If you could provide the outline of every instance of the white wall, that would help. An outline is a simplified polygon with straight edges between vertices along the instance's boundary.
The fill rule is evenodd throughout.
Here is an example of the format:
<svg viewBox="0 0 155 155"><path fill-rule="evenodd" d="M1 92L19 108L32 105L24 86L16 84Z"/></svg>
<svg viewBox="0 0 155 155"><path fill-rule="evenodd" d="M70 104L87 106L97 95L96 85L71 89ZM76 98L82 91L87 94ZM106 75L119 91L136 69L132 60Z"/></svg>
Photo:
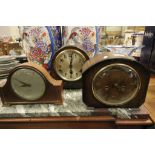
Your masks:
<svg viewBox="0 0 155 155"><path fill-rule="evenodd" d="M19 31L18 26L0 26L0 37L7 36L12 36L13 38L17 38L21 35L19 35Z"/></svg>

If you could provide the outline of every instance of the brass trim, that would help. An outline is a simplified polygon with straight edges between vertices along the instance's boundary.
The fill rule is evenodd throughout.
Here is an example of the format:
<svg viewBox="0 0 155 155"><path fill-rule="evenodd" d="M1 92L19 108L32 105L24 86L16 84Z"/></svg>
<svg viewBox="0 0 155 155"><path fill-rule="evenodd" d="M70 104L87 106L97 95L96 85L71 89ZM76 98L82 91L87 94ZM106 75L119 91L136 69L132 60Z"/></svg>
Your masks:
<svg viewBox="0 0 155 155"><path fill-rule="evenodd" d="M113 63L115 64L111 64L106 66L102 68L98 71L97 72L94 77L92 81L92 91L94 96L97 100L103 104L109 105L112 106L116 106L123 105L127 103L136 96L136 95L140 89L141 85L141 80L139 75L135 69L128 65L120 63ZM106 69L110 67L114 67L112 66L121 66L126 67L132 70L136 75L138 79L138 83L139 82L137 86L138 86L134 94L129 98L123 102L117 103L119 104L110 103L106 101L105 101L99 97L96 93L94 89L94 85L93 84L96 78L100 73L101 72Z"/></svg>
<svg viewBox="0 0 155 155"><path fill-rule="evenodd" d="M81 79L82 78L82 74L81 72L81 76L80 76L77 78L73 79L69 79L65 77L61 74L59 73L61 72L58 72L56 63L59 57L65 53L72 50L73 51L77 53L83 58L83 59L85 63L87 59L86 58L80 51L73 49L66 49L62 51L61 51L56 57L53 64L55 65L53 66L56 72L59 77L66 81L77 81Z"/></svg>

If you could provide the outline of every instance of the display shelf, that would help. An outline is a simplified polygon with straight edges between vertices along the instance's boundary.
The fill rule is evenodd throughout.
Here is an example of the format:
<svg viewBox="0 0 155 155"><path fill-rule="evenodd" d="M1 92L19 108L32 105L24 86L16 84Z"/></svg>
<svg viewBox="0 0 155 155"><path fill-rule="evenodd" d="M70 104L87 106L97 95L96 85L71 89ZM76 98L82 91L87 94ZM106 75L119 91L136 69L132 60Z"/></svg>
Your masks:
<svg viewBox="0 0 155 155"><path fill-rule="evenodd" d="M21 118L22 117L16 118L0 118L0 128L11 128L15 129L19 128L23 129L27 128L28 129L32 128L39 129L47 128L56 129L81 129L88 129L92 128L99 129L104 129L123 128L147 128L154 124L153 123L150 117L143 119L123 119L117 118L111 115L99 116L95 115L97 116L61 116L43 117L39 117Z"/></svg>
<svg viewBox="0 0 155 155"><path fill-rule="evenodd" d="M63 105L46 104L24 105L14 105L6 107L3 106L2 102L0 102L0 128L146 128L154 124L151 119L150 114L147 109L144 105L137 109L122 109L118 108L100 109L88 108L82 100L82 89L76 90L64 90L64 101ZM0 83L1 88L5 84L6 80L2 80Z"/></svg>

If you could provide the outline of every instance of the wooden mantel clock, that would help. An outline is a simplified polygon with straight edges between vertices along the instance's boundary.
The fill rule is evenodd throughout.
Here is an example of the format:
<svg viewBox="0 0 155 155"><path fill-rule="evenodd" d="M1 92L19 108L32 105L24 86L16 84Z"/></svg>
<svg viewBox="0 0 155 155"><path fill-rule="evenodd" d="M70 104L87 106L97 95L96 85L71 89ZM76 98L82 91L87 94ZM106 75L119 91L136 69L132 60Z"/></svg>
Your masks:
<svg viewBox="0 0 155 155"><path fill-rule="evenodd" d="M85 62L89 59L89 56L81 49L77 47L73 46L69 45L71 46L65 46L58 50L54 56L53 59L51 69L51 75L56 79L65 81L64 82L64 88L82 88L82 79L81 81L82 75L82 67Z"/></svg>
<svg viewBox="0 0 155 155"><path fill-rule="evenodd" d="M0 93L3 105L22 104L48 104L52 103L57 104L62 104L63 102L62 94L63 92L63 84L61 80L57 80L53 79L47 71L43 67L33 63L24 63L14 68L10 73L7 79L7 81L5 85L0 89Z"/></svg>
<svg viewBox="0 0 155 155"><path fill-rule="evenodd" d="M106 52L108 53L98 55L93 58L85 63L83 67L83 101L89 106L99 108L114 107L133 108L137 108L144 103L148 86L150 76L150 72L142 65L131 57L122 55L118 55L110 53Z"/></svg>

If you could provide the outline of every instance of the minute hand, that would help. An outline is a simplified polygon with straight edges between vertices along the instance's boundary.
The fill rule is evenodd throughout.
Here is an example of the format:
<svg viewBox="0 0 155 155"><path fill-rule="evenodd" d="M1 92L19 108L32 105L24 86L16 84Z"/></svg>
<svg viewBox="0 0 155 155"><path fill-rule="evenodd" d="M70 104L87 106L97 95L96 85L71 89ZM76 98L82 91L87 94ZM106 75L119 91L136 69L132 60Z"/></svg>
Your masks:
<svg viewBox="0 0 155 155"><path fill-rule="evenodd" d="M15 80L21 83L23 85L20 87L31 87L31 85L27 83L22 81L15 78Z"/></svg>
<svg viewBox="0 0 155 155"><path fill-rule="evenodd" d="M73 54L72 52L70 63L69 68L70 66L70 71L71 75L73 72L72 68L73 66L72 62L73 64Z"/></svg>

